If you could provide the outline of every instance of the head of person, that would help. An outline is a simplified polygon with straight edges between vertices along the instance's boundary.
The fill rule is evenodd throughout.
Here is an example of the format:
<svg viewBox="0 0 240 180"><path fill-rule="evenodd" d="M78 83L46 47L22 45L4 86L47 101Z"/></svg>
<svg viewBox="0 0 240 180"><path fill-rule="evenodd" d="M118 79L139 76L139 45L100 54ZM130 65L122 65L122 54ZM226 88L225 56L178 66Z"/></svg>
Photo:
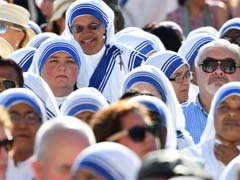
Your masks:
<svg viewBox="0 0 240 180"><path fill-rule="evenodd" d="M6 178L6 174L8 163L8 153L10 149L11 151L13 139L11 135L11 133L12 123L11 123L9 115L6 109L2 106L0 106L0 153L0 179L4 179Z"/></svg>
<svg viewBox="0 0 240 180"><path fill-rule="evenodd" d="M148 58L146 62L143 64L152 65L159 68L159 69L163 71L166 76L170 81L174 89L176 95L178 99L179 103L183 103L187 101L188 100L188 96L190 84L190 81L192 77L192 73L190 69L189 65L186 60L177 53L172 51L163 51L155 53L155 54Z"/></svg>
<svg viewBox="0 0 240 180"><path fill-rule="evenodd" d="M93 115L98 111L103 108L108 106L107 100L105 98L102 93L101 93L96 89L92 87L84 87L79 89L78 89L71 93L66 99L63 103L60 109L60 113L63 115L74 116L81 120L86 121L84 122L89 123Z"/></svg>
<svg viewBox="0 0 240 180"><path fill-rule="evenodd" d="M174 149L176 148L177 140L176 131L175 127L173 123L172 117L170 114L170 112L166 106L159 98L151 96L145 95L139 95L134 97L133 97L128 100L130 102L134 102L139 103L143 105L148 109L152 122L156 125L157 131L157 135L159 136L160 144L160 148L163 149Z"/></svg>
<svg viewBox="0 0 240 180"><path fill-rule="evenodd" d="M229 20L224 23L221 27L219 31L219 37L227 40L231 42L231 43L238 44L236 45L240 46L240 18L233 18Z"/></svg>
<svg viewBox="0 0 240 180"><path fill-rule="evenodd" d="M91 145L95 144L95 139L94 135L92 131L88 125L82 121L79 121L77 118L69 116L59 116L43 124L37 133L36 138L34 150L34 154L35 160L32 164L36 180L55 180L59 179L66 180L70 179L71 168L74 161L77 156L82 150Z"/></svg>
<svg viewBox="0 0 240 180"><path fill-rule="evenodd" d="M15 88L13 89L9 89L5 91L0 94L0 104L6 108L10 116L12 124L12 130L11 132L14 140L13 143L13 147L11 153L15 162L23 161L30 157L33 153L33 149L34 145L35 137L37 131L43 122L44 123L46 120L46 115L44 107L42 103L36 95L30 90L23 88Z"/></svg>
<svg viewBox="0 0 240 180"><path fill-rule="evenodd" d="M66 12L69 7L75 0L58 0L53 2L53 11L52 16L50 20L50 26L51 32L53 32L60 35L61 34L62 34L65 28L65 16Z"/></svg>
<svg viewBox="0 0 240 180"><path fill-rule="evenodd" d="M167 149L169 150L160 150L152 152L146 155L143 160L140 168L138 174L138 180L166 180L175 177L182 177L187 176L192 177L188 180L195 180L194 178L195 177L200 178L196 180L211 180L211 178L207 171L206 171L201 163L198 159L186 156L179 151L175 150L171 150Z"/></svg>
<svg viewBox="0 0 240 180"><path fill-rule="evenodd" d="M25 46L28 41L35 35L34 31L28 26L30 15L28 11L24 8L18 5L10 3L1 3L0 6L0 37L1 37L7 40L11 45L14 50L18 49Z"/></svg>
<svg viewBox="0 0 240 180"><path fill-rule="evenodd" d="M145 107L137 103L128 103L124 101L120 101L109 105L108 107L102 109L95 114L90 122L90 126L91 126L94 132L97 142L110 141L117 142L126 146L132 150L141 158L147 153L154 150L157 148L154 136L155 136L156 128L152 124L150 117Z"/></svg>
<svg viewBox="0 0 240 180"><path fill-rule="evenodd" d="M240 81L240 55L239 46L232 44L228 41L223 39L218 39L207 44L200 48L200 49L195 62L196 72L197 83L199 86L200 94L200 101L211 101L214 95L219 88L223 85L229 82L234 81Z"/></svg>
<svg viewBox="0 0 240 180"><path fill-rule="evenodd" d="M75 40L64 37L59 36L57 37L53 37L49 38L42 43L39 47L34 55L32 64L30 68L32 72L39 74L47 83L53 92L56 97L63 97L69 95L73 91L75 83L76 83L82 59L82 55L83 53L81 49Z"/></svg>
<svg viewBox="0 0 240 180"><path fill-rule="evenodd" d="M24 80L23 77L23 73L22 69L16 62L11 59L7 58L1 58L0 56L0 77L1 81L0 92L2 92L7 89L12 88L19 87L23 87Z"/></svg>
<svg viewBox="0 0 240 180"><path fill-rule="evenodd" d="M240 127L239 115L240 99L240 86L239 82L229 82L221 87L216 93L212 101L211 106L211 107L208 118L206 128L201 138L201 142L204 142L208 140L215 139L216 139L222 142L228 142L232 143L236 145L239 145L240 139L239 131Z"/></svg>
<svg viewBox="0 0 240 180"><path fill-rule="evenodd" d="M141 161L137 155L132 151L128 148L118 143L110 142L101 142L87 148L82 151L77 157L74 162L72 169L72 178L78 180L85 179L108 180L108 179L115 180L135 180L139 167L140 169Z"/></svg>
<svg viewBox="0 0 240 180"><path fill-rule="evenodd" d="M114 35L114 13L110 7L103 1L95 0L82 0L80 1L74 1L68 9L66 13L66 19L65 34L70 36L74 38L79 44L82 48L85 54L92 55L97 53L103 48L105 44L109 44Z"/></svg>

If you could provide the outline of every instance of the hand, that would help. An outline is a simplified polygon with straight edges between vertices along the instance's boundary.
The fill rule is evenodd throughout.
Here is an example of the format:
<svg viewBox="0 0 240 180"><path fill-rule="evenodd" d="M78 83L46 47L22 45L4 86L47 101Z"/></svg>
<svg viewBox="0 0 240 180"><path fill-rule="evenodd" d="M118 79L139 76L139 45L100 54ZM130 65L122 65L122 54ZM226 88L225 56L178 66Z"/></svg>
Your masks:
<svg viewBox="0 0 240 180"><path fill-rule="evenodd" d="M214 152L217 159L222 162L226 165L234 158L239 155L240 152L237 148L235 144L229 143L228 145L220 144L216 143L214 146Z"/></svg>

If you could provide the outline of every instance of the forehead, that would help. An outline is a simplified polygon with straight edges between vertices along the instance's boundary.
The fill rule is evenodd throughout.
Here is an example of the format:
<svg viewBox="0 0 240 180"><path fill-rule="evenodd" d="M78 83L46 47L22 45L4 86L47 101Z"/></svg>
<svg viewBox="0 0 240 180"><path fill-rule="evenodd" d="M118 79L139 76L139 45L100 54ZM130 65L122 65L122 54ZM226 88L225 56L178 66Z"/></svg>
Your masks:
<svg viewBox="0 0 240 180"><path fill-rule="evenodd" d="M230 96L223 100L220 104L224 104L223 103L232 105L236 106L240 106L240 94L238 95L234 95Z"/></svg>
<svg viewBox="0 0 240 180"><path fill-rule="evenodd" d="M74 21L73 20L73 24L82 24L95 22L99 22L101 21L94 16L90 15L82 15L77 17L76 17Z"/></svg>
<svg viewBox="0 0 240 180"><path fill-rule="evenodd" d="M23 112L27 110L30 110L35 112L35 109L33 107L26 103L18 103L14 105L12 105L9 109L9 111L14 111L12 110L19 112Z"/></svg>
<svg viewBox="0 0 240 180"><path fill-rule="evenodd" d="M64 51L61 51L57 52L51 55L49 58L54 57L72 57L70 54Z"/></svg>

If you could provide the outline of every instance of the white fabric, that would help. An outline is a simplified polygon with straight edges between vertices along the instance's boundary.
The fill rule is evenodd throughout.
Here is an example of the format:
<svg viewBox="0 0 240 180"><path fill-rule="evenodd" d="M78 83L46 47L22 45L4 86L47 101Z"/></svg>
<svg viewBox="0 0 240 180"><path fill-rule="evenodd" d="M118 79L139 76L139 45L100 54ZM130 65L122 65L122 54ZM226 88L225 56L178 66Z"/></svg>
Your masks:
<svg viewBox="0 0 240 180"><path fill-rule="evenodd" d="M37 48L46 40L51 37L57 37L58 35L52 32L43 32L39 34L38 34L32 38L30 40L27 44L26 46L31 47Z"/></svg>
<svg viewBox="0 0 240 180"><path fill-rule="evenodd" d="M34 174L32 169L31 164L33 161L33 156L32 156L24 161L19 162L17 165L15 165L13 159L10 157L9 156L8 162L8 166L7 171L6 180L33 180L34 178Z"/></svg>
<svg viewBox="0 0 240 180"><path fill-rule="evenodd" d="M236 157L235 157L226 167L222 174L222 175L219 180L238 180L239 178L240 162L240 155Z"/></svg>

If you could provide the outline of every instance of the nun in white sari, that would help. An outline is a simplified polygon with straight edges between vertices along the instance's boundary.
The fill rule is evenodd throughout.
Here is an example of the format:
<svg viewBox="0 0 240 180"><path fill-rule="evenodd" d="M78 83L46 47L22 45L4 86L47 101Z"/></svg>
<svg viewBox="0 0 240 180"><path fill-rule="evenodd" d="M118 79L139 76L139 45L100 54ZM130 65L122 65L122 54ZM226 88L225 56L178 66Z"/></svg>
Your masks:
<svg viewBox="0 0 240 180"><path fill-rule="evenodd" d="M240 133L239 135L240 127L240 121L239 117L240 109L240 82L231 82L224 85L218 90L213 99L207 122L207 125L204 132L198 145L184 149L183 152L189 155L196 157L201 158L203 163L208 171L212 175L213 179L217 180L221 177L226 165L234 158L239 155L240 151L239 145L240 143Z"/></svg>
<svg viewBox="0 0 240 180"><path fill-rule="evenodd" d="M135 90L142 93L150 94L159 98L165 103L169 110L172 115L173 123L177 131L177 148L180 149L194 144L192 139L188 132L185 129L185 118L173 88L170 82L167 78L163 72L156 67L149 65L145 65L138 67L131 71L127 76L124 81L122 85L122 89L121 90L122 94L130 90Z"/></svg>
<svg viewBox="0 0 240 180"><path fill-rule="evenodd" d="M136 50L130 49L126 46L120 43L114 42L114 13L108 5L104 1L96 0L77 0L69 7L66 13L66 23L65 30L63 34L77 40L84 52L84 60L82 63L79 76L78 75L77 87L93 87L99 90L106 98L108 102L116 101L120 95L120 87L123 80L129 70L141 65L142 61L146 60L146 56Z"/></svg>

